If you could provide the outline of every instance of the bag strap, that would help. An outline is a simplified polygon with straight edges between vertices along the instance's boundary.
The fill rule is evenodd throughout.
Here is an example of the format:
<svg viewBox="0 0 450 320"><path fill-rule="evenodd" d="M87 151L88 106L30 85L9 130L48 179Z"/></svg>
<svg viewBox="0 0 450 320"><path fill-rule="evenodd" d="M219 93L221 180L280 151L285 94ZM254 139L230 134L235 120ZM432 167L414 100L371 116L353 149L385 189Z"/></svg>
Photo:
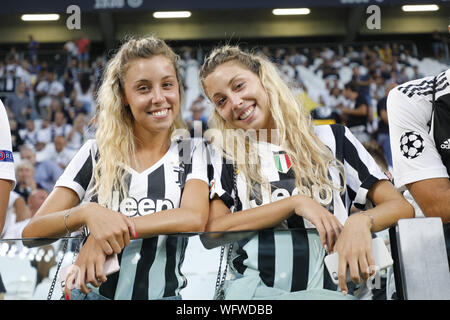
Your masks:
<svg viewBox="0 0 450 320"><path fill-rule="evenodd" d="M62 263L64 259L68 244L68 240L67 238L62 241L64 241L63 248L63 253L61 258L59 262L58 263L57 268L48 293L47 300L51 300L56 282L57 280L58 274L61 267Z"/></svg>
<svg viewBox="0 0 450 320"><path fill-rule="evenodd" d="M231 242L228 246L227 257L225 266L223 274L221 276L222 263L226 247L227 246L221 246L220 260L217 277L216 281L214 299L217 300L224 300L225 297L224 286L227 274L228 266L229 265L233 248L233 244ZM233 212L237 212L238 202L238 198L237 179L238 169L233 165L233 189L235 194L234 199L234 205Z"/></svg>
<svg viewBox="0 0 450 320"><path fill-rule="evenodd" d="M59 271L64 260L64 259L67 249L69 241L69 238L65 238L62 251L63 251L62 257L58 263L57 268L48 293L47 300L51 300L56 282L58 278ZM79 253L82 240L86 237L86 233L83 229L82 235L83 236L78 239L78 242L73 255L72 264L75 262L78 253Z"/></svg>

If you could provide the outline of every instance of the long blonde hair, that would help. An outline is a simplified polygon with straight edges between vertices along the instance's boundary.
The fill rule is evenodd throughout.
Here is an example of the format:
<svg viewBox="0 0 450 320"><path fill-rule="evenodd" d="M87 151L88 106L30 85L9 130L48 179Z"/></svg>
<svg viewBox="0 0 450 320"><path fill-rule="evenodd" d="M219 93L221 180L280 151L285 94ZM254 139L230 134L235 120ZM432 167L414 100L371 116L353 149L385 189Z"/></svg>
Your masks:
<svg viewBox="0 0 450 320"><path fill-rule="evenodd" d="M200 70L199 75L204 92L206 93L205 80L218 66L229 61L233 61L257 75L269 98L270 112L278 134L278 140L290 158L295 176L296 187L300 193L311 195L310 187L315 186L322 190L330 189L342 192L344 188L334 185L329 175L329 168L335 166L345 182L344 165L335 158L331 151L315 134L311 118L282 79L276 66L264 56L260 54L247 53L234 46L225 45L225 46L214 49L205 60ZM234 161L238 169L245 175L248 191L252 189L253 184L258 183L266 186L268 182L261 174L260 161L254 161L258 156L255 140L248 139L242 130L226 130L233 129L220 115L215 107L210 118L210 126L224 132L234 132L233 137L237 143L236 148L225 150L221 149L226 159L236 160L238 150L245 150L249 161L242 163ZM318 197L323 197L323 192L315 193L314 198L320 202Z"/></svg>
<svg viewBox="0 0 450 320"><path fill-rule="evenodd" d="M113 190L119 191L122 197L127 197L127 192L125 180L126 174L122 164L130 166L134 161L136 147L133 122L134 120L130 108L124 105L124 78L131 61L142 58L146 59L159 55L166 57L174 67L179 85L180 106L184 95L182 81L179 71L178 62L179 58L163 40L152 37L126 39L117 52L109 61L105 69L103 79L96 98L98 107L96 117L98 127L96 134L99 156L97 160L94 172L95 183L92 193L98 193L98 202L103 205L108 205L111 200ZM184 128L180 111L170 129L170 134L177 128Z"/></svg>

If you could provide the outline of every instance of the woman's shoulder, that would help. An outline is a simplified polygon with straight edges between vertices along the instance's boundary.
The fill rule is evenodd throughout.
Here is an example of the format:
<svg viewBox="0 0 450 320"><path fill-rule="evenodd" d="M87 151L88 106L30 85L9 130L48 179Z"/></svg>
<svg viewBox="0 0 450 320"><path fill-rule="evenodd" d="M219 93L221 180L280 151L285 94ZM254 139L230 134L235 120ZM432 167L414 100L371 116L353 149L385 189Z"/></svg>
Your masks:
<svg viewBox="0 0 450 320"><path fill-rule="evenodd" d="M334 145L336 142L336 140L340 140L343 139L348 129L344 126L340 124L333 124L329 125L322 125L314 126L314 131L316 135L321 141L327 145L332 144Z"/></svg>
<svg viewBox="0 0 450 320"><path fill-rule="evenodd" d="M92 155L96 155L98 151L98 144L96 140L97 139L87 139L78 151L78 154L83 153L83 154L88 153Z"/></svg>

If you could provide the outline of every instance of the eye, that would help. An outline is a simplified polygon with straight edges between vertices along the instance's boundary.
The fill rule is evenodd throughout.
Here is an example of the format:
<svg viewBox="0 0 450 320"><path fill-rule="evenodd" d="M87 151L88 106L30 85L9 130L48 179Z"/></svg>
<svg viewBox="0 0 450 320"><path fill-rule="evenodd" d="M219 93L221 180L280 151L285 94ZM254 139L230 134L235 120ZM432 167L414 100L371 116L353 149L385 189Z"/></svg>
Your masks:
<svg viewBox="0 0 450 320"><path fill-rule="evenodd" d="M163 83L162 87L165 88L169 89L173 87L174 86L172 82L167 82Z"/></svg>
<svg viewBox="0 0 450 320"><path fill-rule="evenodd" d="M236 84L235 87L236 90L240 89L244 86L244 82L240 82Z"/></svg>
<svg viewBox="0 0 450 320"><path fill-rule="evenodd" d="M222 98L218 100L215 102L215 103L217 107L222 107L224 104L226 100L226 98Z"/></svg>
<svg viewBox="0 0 450 320"><path fill-rule="evenodd" d="M140 92L144 92L149 90L149 87L146 85L140 85L142 86L138 86L137 90Z"/></svg>

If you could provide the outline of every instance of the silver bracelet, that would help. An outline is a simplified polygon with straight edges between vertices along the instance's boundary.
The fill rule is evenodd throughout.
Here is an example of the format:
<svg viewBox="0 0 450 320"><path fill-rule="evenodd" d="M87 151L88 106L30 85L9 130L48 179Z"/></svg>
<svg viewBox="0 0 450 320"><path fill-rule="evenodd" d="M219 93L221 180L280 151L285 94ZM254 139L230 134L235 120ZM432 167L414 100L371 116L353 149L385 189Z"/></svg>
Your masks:
<svg viewBox="0 0 450 320"><path fill-rule="evenodd" d="M70 211L73 209L71 208L67 210L64 215L64 224L66 231L66 236L69 236L71 233L67 226L66 219L69 217Z"/></svg>

